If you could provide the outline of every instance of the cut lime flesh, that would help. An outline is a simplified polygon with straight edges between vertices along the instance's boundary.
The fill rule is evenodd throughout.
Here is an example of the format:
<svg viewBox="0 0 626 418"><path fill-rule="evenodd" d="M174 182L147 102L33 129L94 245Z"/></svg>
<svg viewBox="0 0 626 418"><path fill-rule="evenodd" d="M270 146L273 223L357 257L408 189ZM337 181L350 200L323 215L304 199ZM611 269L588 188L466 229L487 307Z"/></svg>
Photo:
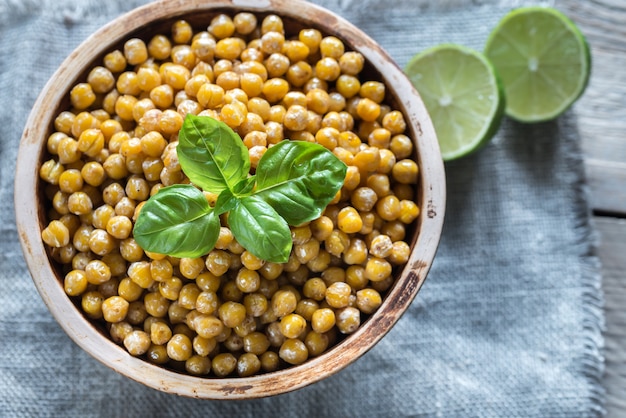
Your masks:
<svg viewBox="0 0 626 418"><path fill-rule="evenodd" d="M488 142L498 129L502 118L505 102L503 92L493 67L481 53L459 45L443 44L429 49L413 57L406 66L405 72L421 96L432 120L439 142L443 159L447 161L456 159L474 152Z"/></svg>
<svg viewBox="0 0 626 418"><path fill-rule="evenodd" d="M554 119L570 107L583 92L588 82L590 70L590 54L588 44L576 25L560 12L550 7L532 6L513 10L503 18L490 35L486 43L485 54L493 64L502 80L507 100L506 115L523 122L538 122Z"/></svg>

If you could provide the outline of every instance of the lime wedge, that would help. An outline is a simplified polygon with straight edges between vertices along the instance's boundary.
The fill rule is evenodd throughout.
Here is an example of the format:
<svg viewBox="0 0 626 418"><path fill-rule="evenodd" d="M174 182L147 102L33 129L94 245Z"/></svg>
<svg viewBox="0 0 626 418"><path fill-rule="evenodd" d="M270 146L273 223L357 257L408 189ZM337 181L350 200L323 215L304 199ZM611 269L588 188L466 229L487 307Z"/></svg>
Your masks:
<svg viewBox="0 0 626 418"><path fill-rule="evenodd" d="M584 37L572 21L560 12L550 7L531 6L513 10L504 16L488 38L485 49L485 54L493 64L502 80L507 100L506 114L514 119L523 122L538 122L554 119L568 109L583 92L588 82L591 62L589 47Z"/></svg>
<svg viewBox="0 0 626 418"><path fill-rule="evenodd" d="M505 103L503 90L493 67L482 53L463 46L451 44L442 44L423 51L412 58L405 68L405 72L421 96L430 115L437 135L444 161L450 161L467 155L476 151L488 142L498 129L504 113Z"/></svg>

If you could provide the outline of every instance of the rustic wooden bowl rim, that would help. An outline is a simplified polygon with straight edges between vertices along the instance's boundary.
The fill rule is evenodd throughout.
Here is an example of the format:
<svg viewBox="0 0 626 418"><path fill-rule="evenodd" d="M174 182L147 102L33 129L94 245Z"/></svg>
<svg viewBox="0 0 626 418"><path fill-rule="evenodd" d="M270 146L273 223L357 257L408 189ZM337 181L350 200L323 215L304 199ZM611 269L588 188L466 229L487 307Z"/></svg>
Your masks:
<svg viewBox="0 0 626 418"><path fill-rule="evenodd" d="M131 11L107 24L88 38L69 55L44 88L33 107L21 139L17 162L15 185L16 220L22 249L31 275L40 295L52 314L72 340L96 359L119 373L155 389L185 396L209 399L240 399L270 396L292 391L334 374L364 354L386 334L409 306L422 285L431 266L440 238L445 207L445 175L434 129L421 99L401 70L380 46L355 26L333 13L313 4L299 0L203 0L180 1L160 0ZM89 322L64 293L62 282L56 275L41 240L41 229L45 222L45 213L39 205L40 195L38 169L46 149L46 139L57 109L79 76L75 69L84 70L94 57L103 54L151 22L175 17L191 11L211 11L217 9L245 10L257 13L271 13L297 20L339 37L353 48L360 51L393 88L417 146L420 178L418 203L422 211L410 259L378 311L353 334L325 353L300 365L275 372L246 378L202 378L171 371L135 357L103 335Z"/></svg>

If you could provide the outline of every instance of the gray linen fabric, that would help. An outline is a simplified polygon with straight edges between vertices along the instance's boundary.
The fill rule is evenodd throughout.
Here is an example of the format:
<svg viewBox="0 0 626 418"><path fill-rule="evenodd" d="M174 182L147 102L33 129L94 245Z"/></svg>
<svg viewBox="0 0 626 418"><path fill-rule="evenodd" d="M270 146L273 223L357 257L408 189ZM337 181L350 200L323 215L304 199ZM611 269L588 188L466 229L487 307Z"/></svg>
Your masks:
<svg viewBox="0 0 626 418"><path fill-rule="evenodd" d="M601 330L603 322L598 261L593 255L593 230L590 225L575 112L569 112L556 121L527 127L507 120L492 144L476 155L447 166L449 196L446 223L438 256L423 290L394 329L376 347L347 369L321 382L289 394L255 401L221 402L187 399L159 392L122 377L82 352L62 331L47 310L34 288L19 249L13 211L13 175L18 144L30 107L51 73L81 40L115 16L138 5L143 0L0 0L0 309L0 417L116 417L205 416L472 417L593 417L603 413L603 391L598 382L602 371ZM315 0L347 18L381 43L402 67L419 50L441 42L454 42L481 49L490 29L505 12L523 1L401 0L382 2L374 0Z"/></svg>

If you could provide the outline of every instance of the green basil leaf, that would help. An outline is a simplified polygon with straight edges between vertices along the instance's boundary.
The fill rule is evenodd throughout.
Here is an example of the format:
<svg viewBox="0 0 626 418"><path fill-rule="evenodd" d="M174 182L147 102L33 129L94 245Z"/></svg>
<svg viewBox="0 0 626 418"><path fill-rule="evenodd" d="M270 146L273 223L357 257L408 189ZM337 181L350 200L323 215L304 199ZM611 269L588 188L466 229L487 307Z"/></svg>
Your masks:
<svg viewBox="0 0 626 418"><path fill-rule="evenodd" d="M249 195L253 190L255 186L256 180L256 176L253 175L241 181L233 188L233 192L239 196Z"/></svg>
<svg viewBox="0 0 626 418"><path fill-rule="evenodd" d="M237 205L238 199L231 190L225 188L219 195L215 204L215 209L214 207L215 212L219 215L231 211Z"/></svg>
<svg viewBox="0 0 626 418"><path fill-rule="evenodd" d="M183 171L192 183L207 191L218 193L225 189L231 189L239 182L247 177L250 169L249 152L238 135L225 124L210 117L188 114L179 133L179 142L177 148L178 157Z"/></svg>
<svg viewBox="0 0 626 418"><path fill-rule="evenodd" d="M240 198L250 195L255 185L255 176L251 176L238 183L232 190L228 189L223 190L219 195L214 208L218 215L228 212L234 208Z"/></svg>
<svg viewBox="0 0 626 418"><path fill-rule="evenodd" d="M208 253L214 247L219 235L220 225L219 217L209 205L202 191L191 185L174 185L163 188L146 202L142 208L133 230L134 237L137 242L144 250L176 257L198 257Z"/></svg>
<svg viewBox="0 0 626 418"><path fill-rule="evenodd" d="M228 222L235 239L245 248L257 257L270 262L283 263L288 261L293 243L289 226L270 205L254 195L238 199L236 206L229 213Z"/></svg>
<svg viewBox="0 0 626 418"><path fill-rule="evenodd" d="M317 218L343 185L347 169L346 165L331 152L319 144L302 141L282 141L267 150L259 162L256 170L257 188L254 195L259 197L270 205L291 225L298 225Z"/></svg>

